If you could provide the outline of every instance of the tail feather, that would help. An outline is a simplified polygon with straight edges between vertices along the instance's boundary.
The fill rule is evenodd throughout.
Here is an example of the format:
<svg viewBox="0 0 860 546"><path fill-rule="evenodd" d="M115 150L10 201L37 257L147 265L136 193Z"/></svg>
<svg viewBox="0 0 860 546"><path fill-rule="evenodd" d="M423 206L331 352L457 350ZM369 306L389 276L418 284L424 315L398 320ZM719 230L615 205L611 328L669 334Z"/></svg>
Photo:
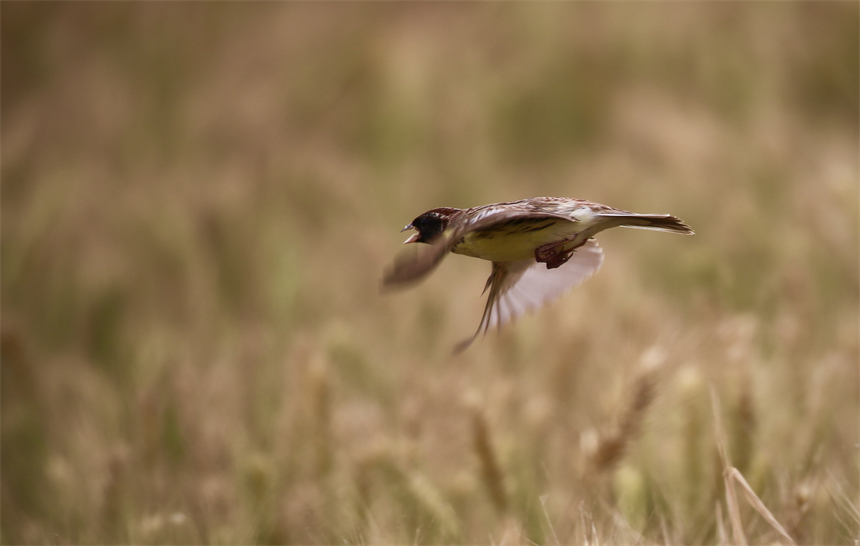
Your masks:
<svg viewBox="0 0 860 546"><path fill-rule="evenodd" d="M615 226L652 230L691 235L695 233L690 227L677 217L670 215L636 214L632 213L614 214L608 214L604 213L599 216L612 219Z"/></svg>

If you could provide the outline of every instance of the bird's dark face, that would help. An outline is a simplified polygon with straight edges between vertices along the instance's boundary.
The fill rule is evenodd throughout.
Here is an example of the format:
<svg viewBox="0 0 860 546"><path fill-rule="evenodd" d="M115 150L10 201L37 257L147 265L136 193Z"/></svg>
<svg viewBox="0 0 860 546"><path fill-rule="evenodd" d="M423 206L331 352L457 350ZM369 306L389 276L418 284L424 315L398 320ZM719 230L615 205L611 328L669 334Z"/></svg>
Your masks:
<svg viewBox="0 0 860 546"><path fill-rule="evenodd" d="M461 209L445 208L438 208L424 213L416 218L401 231L413 229L417 232L408 238L405 243L421 242L422 243L433 243L445 230L448 226L452 215Z"/></svg>

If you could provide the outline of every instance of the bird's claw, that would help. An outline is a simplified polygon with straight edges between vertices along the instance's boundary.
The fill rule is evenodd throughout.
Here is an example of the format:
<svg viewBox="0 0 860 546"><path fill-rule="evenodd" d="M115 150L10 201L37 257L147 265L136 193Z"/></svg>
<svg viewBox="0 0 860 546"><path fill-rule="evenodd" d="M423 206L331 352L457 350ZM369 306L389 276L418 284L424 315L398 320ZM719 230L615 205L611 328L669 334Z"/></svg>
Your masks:
<svg viewBox="0 0 860 546"><path fill-rule="evenodd" d="M546 269L554 269L559 267L568 261L578 248L582 246L587 241L584 241L575 247L566 250L563 246L571 241L566 241L556 242L541 246L535 249L535 258L537 262L546 264Z"/></svg>

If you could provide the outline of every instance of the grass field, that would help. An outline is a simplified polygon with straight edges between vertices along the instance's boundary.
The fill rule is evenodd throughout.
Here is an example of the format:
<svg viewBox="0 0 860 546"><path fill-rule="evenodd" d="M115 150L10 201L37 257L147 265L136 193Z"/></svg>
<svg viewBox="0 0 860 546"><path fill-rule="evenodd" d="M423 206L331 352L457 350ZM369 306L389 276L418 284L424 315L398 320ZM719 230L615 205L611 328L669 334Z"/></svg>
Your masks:
<svg viewBox="0 0 860 546"><path fill-rule="evenodd" d="M857 3L1 3L2 18L2 475L0 479L0 542L7 543L343 543L646 544L787 543L778 525L797 543L856 544L860 537L860 237L858 181L860 8ZM541 195L582 197L632 211L677 214L697 231L693 238L618 228L598 237L607 257L599 274L551 305L452 357L451 347L478 327L488 263L450 256L427 282L408 291L380 294L380 277L402 247L401 226L433 206L463 207Z"/></svg>

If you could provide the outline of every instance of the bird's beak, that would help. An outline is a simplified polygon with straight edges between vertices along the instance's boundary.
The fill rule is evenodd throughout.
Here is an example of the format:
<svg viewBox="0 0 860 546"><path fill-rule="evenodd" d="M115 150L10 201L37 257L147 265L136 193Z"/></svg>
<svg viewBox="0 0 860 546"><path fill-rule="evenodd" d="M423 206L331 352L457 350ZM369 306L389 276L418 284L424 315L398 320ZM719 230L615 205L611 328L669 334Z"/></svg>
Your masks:
<svg viewBox="0 0 860 546"><path fill-rule="evenodd" d="M407 244L416 242L420 235L420 234L421 233L417 232L413 234L405 241L404 240L404 244ZM411 229L415 229L412 224L409 224L402 229L401 232L406 231Z"/></svg>

